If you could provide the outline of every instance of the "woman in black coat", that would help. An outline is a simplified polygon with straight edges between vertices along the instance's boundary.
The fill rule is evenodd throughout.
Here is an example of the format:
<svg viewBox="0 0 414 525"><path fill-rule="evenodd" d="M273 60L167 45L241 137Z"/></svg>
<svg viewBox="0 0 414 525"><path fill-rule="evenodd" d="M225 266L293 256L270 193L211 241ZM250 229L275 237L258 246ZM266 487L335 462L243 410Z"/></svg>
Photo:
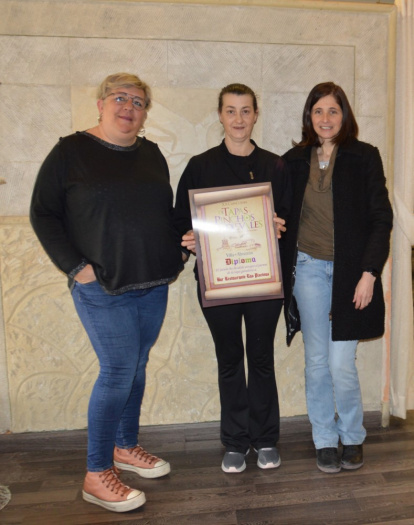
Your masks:
<svg viewBox="0 0 414 525"><path fill-rule="evenodd" d="M314 86L307 99L303 113L302 140L284 155L291 172L294 196L285 241L284 273L285 309L288 345L297 331L302 330L305 347L305 371L307 404L317 455L317 465L320 470L330 473L346 469L358 469L364 464L362 446L366 433L363 424L363 407L355 359L358 340L383 336L385 308L380 274L388 257L392 215L381 159L377 148L357 140L358 126L344 91L331 81ZM339 439L343 445L342 456L338 456Z"/></svg>
<svg viewBox="0 0 414 525"><path fill-rule="evenodd" d="M262 469L277 468L281 461L276 445L279 438L279 406L274 365L274 340L277 322L282 308L282 299L260 300L251 302L203 307L200 287L198 283L198 294L201 308L213 337L217 359L221 410L221 440L226 449L221 466L225 473L241 473L246 467L245 457L252 446L257 453L257 466ZM279 231L285 231L284 224L290 205L290 182L285 161L278 156L261 148L250 138L259 113L256 95L251 88L242 84L230 84L222 89L219 96L218 115L224 130L223 143L191 158L178 184L175 212L177 228L183 236L183 246L191 251L195 249L188 190L253 184L257 182L271 182L275 209L280 218L274 218ZM244 342L242 330L244 320L246 337ZM247 375L245 367L245 356L247 360Z"/></svg>

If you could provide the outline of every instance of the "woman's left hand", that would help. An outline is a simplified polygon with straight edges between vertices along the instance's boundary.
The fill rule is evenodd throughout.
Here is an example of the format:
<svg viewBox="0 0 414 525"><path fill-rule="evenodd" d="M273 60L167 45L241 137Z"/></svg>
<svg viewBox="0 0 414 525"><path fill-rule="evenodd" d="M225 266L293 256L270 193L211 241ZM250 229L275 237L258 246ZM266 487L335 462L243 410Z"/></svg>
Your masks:
<svg viewBox="0 0 414 525"><path fill-rule="evenodd" d="M196 253L196 249L195 236L193 230L188 230L187 233L182 236L182 240L181 245L188 250L195 254Z"/></svg>
<svg viewBox="0 0 414 525"><path fill-rule="evenodd" d="M354 296L353 301L355 304L355 309L363 309L370 304L373 296L374 283L376 278L375 276L368 272L363 272L362 276L358 283L356 287Z"/></svg>
<svg viewBox="0 0 414 525"><path fill-rule="evenodd" d="M281 233L286 231L285 222L285 220L280 217L278 217L276 213L274 213L273 220L273 221L276 225L277 233L277 238L280 239L281 237Z"/></svg>

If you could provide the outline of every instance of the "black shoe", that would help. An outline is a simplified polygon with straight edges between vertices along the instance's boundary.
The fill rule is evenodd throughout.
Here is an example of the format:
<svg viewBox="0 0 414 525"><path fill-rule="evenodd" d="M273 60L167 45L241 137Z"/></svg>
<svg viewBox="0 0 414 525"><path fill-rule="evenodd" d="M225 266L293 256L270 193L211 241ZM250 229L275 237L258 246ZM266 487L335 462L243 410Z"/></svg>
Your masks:
<svg viewBox="0 0 414 525"><path fill-rule="evenodd" d="M317 466L322 472L329 473L338 473L341 469L341 465L339 460L337 448L332 447L328 448L316 449L317 457Z"/></svg>
<svg viewBox="0 0 414 525"><path fill-rule="evenodd" d="M341 468L348 470L354 470L358 469L362 467L364 463L363 458L363 444L359 445L343 445L343 449L341 461Z"/></svg>

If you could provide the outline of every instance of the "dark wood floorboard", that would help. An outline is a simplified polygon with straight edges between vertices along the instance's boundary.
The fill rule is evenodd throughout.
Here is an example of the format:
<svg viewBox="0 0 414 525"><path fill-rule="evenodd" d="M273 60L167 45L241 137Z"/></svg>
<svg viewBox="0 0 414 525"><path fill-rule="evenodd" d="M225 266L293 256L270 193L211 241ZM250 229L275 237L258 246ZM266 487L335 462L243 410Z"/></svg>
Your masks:
<svg viewBox="0 0 414 525"><path fill-rule="evenodd" d="M169 460L172 465L172 474L157 480L142 479L131 473L123 473L122 477L130 485L145 491L148 502L140 509L119 515L82 501L81 490L85 469L86 431L77 431L0 435L0 483L9 487L12 494L11 502L0 512L0 524L49 525L127 524L152 525L414 525L414 412L410 412L407 420L391 418L390 429L382 429L380 413L365 413L365 424L368 434L364 449L366 465L360 470L329 475L317 470L309 422L306 417L287 418L282 420L279 448L283 462L279 469L265 470L257 469L255 453L248 455L246 472L235 475L224 474L220 468L223 450L219 440L218 423L148 427L142 428L140 441L148 450Z"/></svg>

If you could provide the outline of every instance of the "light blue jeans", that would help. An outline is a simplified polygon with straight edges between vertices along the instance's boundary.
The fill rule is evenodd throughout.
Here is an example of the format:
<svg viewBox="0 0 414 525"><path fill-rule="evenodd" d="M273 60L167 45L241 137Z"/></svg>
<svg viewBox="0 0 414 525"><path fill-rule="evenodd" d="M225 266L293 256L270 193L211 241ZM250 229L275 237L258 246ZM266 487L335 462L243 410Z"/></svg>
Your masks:
<svg viewBox="0 0 414 525"><path fill-rule="evenodd" d="M296 278L293 292L298 305L305 348L305 366L306 396L309 419L312 425L312 433L316 449L338 446L339 438L344 445L362 444L367 434L363 425L363 409L360 386L356 364L356 349L358 341L332 341L330 316L332 292L333 262L316 259L302 252L298 252L296 270Z"/></svg>
<svg viewBox="0 0 414 525"><path fill-rule="evenodd" d="M91 394L88 411L88 449L87 470L93 472L100 472L113 466L113 452L115 444L121 448L132 448L138 444L139 417L145 386L145 372L150 350L157 338L165 315L168 295L168 284L142 290L135 290L115 296L105 293L97 281L87 284L75 284L72 294L76 309L99 360L100 372Z"/></svg>

